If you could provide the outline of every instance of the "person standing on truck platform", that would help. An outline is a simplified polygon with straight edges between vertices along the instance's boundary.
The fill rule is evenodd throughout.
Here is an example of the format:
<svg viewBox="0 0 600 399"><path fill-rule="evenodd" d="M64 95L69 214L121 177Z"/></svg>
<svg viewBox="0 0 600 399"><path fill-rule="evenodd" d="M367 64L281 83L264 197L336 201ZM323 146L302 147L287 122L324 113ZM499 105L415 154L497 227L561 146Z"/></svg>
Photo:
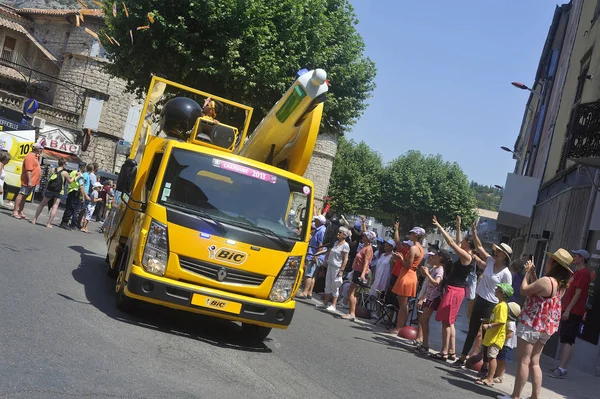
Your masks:
<svg viewBox="0 0 600 399"><path fill-rule="evenodd" d="M223 106L219 101L213 100L209 96L204 102L201 116L214 122L217 124L220 122L216 119L217 113L222 111Z"/></svg>
<svg viewBox="0 0 600 399"><path fill-rule="evenodd" d="M24 207L27 197L32 194L35 187L40 183L41 177L41 169L39 161L39 158L44 148L39 143L35 143L32 148L31 152L24 157L21 178L21 188L17 196L12 216L17 219L23 219L28 220L30 219L23 214Z"/></svg>
<svg viewBox="0 0 600 399"><path fill-rule="evenodd" d="M314 216L314 221L316 229L314 234L309 242L308 255L307 253L305 264L305 278L304 291L296 296L301 299L312 299L312 292L315 280L315 274L318 266L323 263L326 250L323 246L323 241L325 236L326 226L325 228L326 218L322 215Z"/></svg>

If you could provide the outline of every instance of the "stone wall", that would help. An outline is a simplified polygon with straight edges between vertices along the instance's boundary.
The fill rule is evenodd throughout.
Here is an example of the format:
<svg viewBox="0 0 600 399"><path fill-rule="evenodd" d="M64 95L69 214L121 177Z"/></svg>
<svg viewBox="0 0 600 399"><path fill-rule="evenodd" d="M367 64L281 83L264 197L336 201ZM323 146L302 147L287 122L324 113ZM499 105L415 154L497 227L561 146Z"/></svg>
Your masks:
<svg viewBox="0 0 600 399"><path fill-rule="evenodd" d="M87 163L97 162L101 170L112 173L118 173L122 165L126 158L122 155L115 156L116 147L117 143L117 139L113 137L99 133L92 133L90 143L86 151L81 151L80 158Z"/></svg>
<svg viewBox="0 0 600 399"><path fill-rule="evenodd" d="M96 58L74 54L65 55L61 71L60 78L69 81L74 82L107 97L103 105L98 131L118 138L122 138L129 109L132 105L137 104L135 96L125 92L125 84L123 80L112 77L103 70L106 61ZM55 98L54 105L61 108L76 111L79 99L75 93L68 89L59 87ZM87 104L87 100L82 114L84 122ZM79 90L78 95L84 95L83 90ZM92 96L92 92L87 95Z"/></svg>
<svg viewBox="0 0 600 399"><path fill-rule="evenodd" d="M64 54L73 26L70 24L62 17L33 16L33 33L38 40L51 52L55 55L60 62Z"/></svg>
<svg viewBox="0 0 600 399"><path fill-rule="evenodd" d="M313 181L315 192L314 194L317 207L321 208L323 204L323 197L327 195L334 159L337 151L338 143L338 135L327 133L320 133L316 142L314 151L304 177Z"/></svg>

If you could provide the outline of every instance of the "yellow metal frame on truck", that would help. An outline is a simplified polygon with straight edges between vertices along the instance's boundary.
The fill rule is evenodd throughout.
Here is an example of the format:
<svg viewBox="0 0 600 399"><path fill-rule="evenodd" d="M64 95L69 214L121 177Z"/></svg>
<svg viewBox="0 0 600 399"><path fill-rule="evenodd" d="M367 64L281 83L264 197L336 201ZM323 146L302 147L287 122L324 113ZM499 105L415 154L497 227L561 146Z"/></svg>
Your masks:
<svg viewBox="0 0 600 399"><path fill-rule="evenodd" d="M138 124L130 153L129 158L134 158L138 150L139 141L139 137L144 124L145 119L147 115L147 111L150 101L151 95L156 86L157 83L162 83L166 85L190 92L198 95L211 98L221 102L246 111L246 116L241 138L240 143L243 144L246 138L253 112L253 108L249 106L218 96L178 83L157 76L153 76L146 96Z"/></svg>

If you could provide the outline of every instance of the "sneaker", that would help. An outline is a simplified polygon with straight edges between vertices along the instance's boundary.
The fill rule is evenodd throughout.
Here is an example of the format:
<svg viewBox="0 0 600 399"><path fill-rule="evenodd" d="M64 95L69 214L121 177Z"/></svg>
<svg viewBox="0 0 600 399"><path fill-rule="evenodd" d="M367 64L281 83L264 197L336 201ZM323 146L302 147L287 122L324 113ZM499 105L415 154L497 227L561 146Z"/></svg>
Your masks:
<svg viewBox="0 0 600 399"><path fill-rule="evenodd" d="M334 305L330 305L325 309L330 312L335 312L337 311L336 307L332 306Z"/></svg>
<svg viewBox="0 0 600 399"><path fill-rule="evenodd" d="M318 309L325 309L326 307L327 306L322 303L320 303L315 306Z"/></svg>
<svg viewBox="0 0 600 399"><path fill-rule="evenodd" d="M556 368L553 372L549 373L549 377L559 379L563 379L567 377L567 371L562 372L560 368Z"/></svg>

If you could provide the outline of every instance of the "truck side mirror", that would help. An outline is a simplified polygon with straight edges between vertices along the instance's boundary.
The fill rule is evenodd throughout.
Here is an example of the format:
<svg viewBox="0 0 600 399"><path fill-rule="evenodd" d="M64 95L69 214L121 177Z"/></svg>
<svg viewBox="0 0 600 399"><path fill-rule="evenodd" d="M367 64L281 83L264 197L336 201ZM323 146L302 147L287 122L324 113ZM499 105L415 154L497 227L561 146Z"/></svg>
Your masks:
<svg viewBox="0 0 600 399"><path fill-rule="evenodd" d="M118 178L116 185L116 190L125 193L129 194L133 188L133 186L137 172L137 162L132 159L127 159L122 166Z"/></svg>

